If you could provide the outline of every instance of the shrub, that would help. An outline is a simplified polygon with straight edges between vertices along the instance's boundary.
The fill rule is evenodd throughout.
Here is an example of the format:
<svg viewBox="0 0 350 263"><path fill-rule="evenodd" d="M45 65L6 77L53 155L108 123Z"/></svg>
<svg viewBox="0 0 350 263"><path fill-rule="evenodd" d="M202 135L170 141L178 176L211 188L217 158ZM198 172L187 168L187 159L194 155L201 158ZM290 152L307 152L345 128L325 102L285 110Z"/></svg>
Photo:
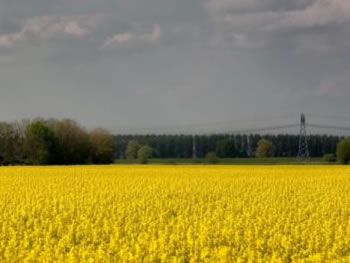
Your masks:
<svg viewBox="0 0 350 263"><path fill-rule="evenodd" d="M196 158L198 157L194 158L193 157L192 162L194 164L199 164L203 163L200 158Z"/></svg>
<svg viewBox="0 0 350 263"><path fill-rule="evenodd" d="M138 151L137 156L139 163L143 164L147 164L149 160L149 159L153 157L154 150L149 146L142 146Z"/></svg>
<svg viewBox="0 0 350 263"><path fill-rule="evenodd" d="M215 152L209 152L208 154L207 152L206 158L205 156L207 163L212 164L216 164L218 161L217 157Z"/></svg>
<svg viewBox="0 0 350 263"><path fill-rule="evenodd" d="M275 149L276 149L274 144L270 141L266 139L261 139L260 141L259 139L258 145L256 151L256 157L261 158L269 157L273 157L275 154Z"/></svg>
<svg viewBox="0 0 350 263"><path fill-rule="evenodd" d="M340 141L337 146L337 156L339 161L343 164L348 164L350 161L350 139L343 139L345 140Z"/></svg>
<svg viewBox="0 0 350 263"><path fill-rule="evenodd" d="M143 147L135 140L130 140L127 145L126 150L126 158L130 160L138 158L138 151Z"/></svg>
<svg viewBox="0 0 350 263"><path fill-rule="evenodd" d="M332 163L336 162L336 156L333 154L325 154L323 157L323 161L328 163Z"/></svg>

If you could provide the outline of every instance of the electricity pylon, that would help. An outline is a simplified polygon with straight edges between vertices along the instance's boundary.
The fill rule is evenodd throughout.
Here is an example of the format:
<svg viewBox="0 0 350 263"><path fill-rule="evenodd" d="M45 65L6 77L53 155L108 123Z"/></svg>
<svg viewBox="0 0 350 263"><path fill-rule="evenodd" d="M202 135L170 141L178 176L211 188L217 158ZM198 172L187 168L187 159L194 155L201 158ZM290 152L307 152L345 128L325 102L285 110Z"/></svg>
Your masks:
<svg viewBox="0 0 350 263"><path fill-rule="evenodd" d="M306 126L306 118L304 113L301 114L300 124L299 143L298 157L302 159L308 158L309 157L308 140Z"/></svg>

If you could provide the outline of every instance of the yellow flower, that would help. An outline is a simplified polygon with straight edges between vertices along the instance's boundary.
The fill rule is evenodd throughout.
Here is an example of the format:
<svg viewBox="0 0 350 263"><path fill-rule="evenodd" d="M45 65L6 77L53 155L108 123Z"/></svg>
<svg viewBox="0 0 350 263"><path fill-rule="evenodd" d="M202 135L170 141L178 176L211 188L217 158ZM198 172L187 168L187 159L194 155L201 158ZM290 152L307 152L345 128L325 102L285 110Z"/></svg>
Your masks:
<svg viewBox="0 0 350 263"><path fill-rule="evenodd" d="M0 167L0 263L25 262L116 262L137 263L142 262L207 263L218 262L265 263L350 262L350 225L348 219L350 212L350 186L349 181L350 167L333 166L143 166L128 166L20 167Z"/></svg>

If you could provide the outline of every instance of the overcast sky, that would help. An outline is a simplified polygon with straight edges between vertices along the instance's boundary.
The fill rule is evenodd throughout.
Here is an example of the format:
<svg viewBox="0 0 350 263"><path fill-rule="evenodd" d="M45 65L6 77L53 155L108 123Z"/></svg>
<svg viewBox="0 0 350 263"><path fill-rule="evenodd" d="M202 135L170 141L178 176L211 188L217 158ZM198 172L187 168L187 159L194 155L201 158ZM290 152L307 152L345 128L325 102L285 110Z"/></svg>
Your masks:
<svg viewBox="0 0 350 263"><path fill-rule="evenodd" d="M178 125L282 116L297 116L302 111L323 116L350 116L350 0L80 0L0 0L0 120L12 120L37 117L72 118L89 127L103 126L111 130Z"/></svg>

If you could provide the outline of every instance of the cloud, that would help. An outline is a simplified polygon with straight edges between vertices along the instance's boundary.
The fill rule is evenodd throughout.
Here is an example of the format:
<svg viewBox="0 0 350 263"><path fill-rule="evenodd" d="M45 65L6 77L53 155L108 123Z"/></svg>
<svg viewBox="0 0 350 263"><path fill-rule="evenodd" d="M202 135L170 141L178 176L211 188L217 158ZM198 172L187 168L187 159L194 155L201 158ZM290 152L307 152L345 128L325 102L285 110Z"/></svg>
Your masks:
<svg viewBox="0 0 350 263"><path fill-rule="evenodd" d="M207 113L214 119L218 116L229 119L245 107L242 117L255 114L254 104L266 114L278 109L288 114L297 110L345 112L350 115L350 109L347 105L350 88L346 77L350 72L350 51L349 0L129 0L66 0L58 1L36 0L0 0L0 75L2 80L0 114L3 118L12 119L43 114L61 114L89 122L95 110L105 125L147 125L151 120L143 110L147 105L151 112L162 115L154 121L169 125L169 115L183 123L202 117ZM135 118L109 112L120 112L135 100L135 96L140 99L132 114ZM87 105L97 105L93 110L91 106L82 111L76 102L83 95ZM43 98L51 104L50 112L43 111L40 102ZM213 98L220 103L208 110L208 98ZM152 87L154 92L145 89L148 96L138 96L143 87ZM166 114L156 109L168 105ZM155 100L154 94L161 94L161 103ZM20 98L13 110L12 98ZM34 94L42 97L34 96L28 103L28 97ZM104 15L99 18L95 18L95 13ZM62 107L62 102L67 103L68 107ZM329 104L319 102L329 100ZM335 93L343 98L334 97ZM24 93L29 96L17 96Z"/></svg>
<svg viewBox="0 0 350 263"><path fill-rule="evenodd" d="M296 47L294 51L295 55L308 53L309 54L316 53L323 54L337 49L338 44L334 44L331 40L327 34L327 36L319 35L303 35L296 39Z"/></svg>
<svg viewBox="0 0 350 263"><path fill-rule="evenodd" d="M340 49L347 50L345 43L349 43L350 39L347 28L350 28L350 1L346 0L287 0L289 2L277 0L207 0L205 7L213 23L215 30L215 39L220 39L227 43L231 44L233 35L233 47L249 47L269 48L273 54L283 50L289 52L293 55L297 55L303 53L311 54L316 52L322 54L333 52Z"/></svg>
<svg viewBox="0 0 350 263"><path fill-rule="evenodd" d="M275 24L268 26L272 29L304 28L308 28L318 26L325 26L333 24L341 24L350 22L350 1L346 0L316 0L309 6L302 10L297 10L286 12L281 13L280 18Z"/></svg>
<svg viewBox="0 0 350 263"><path fill-rule="evenodd" d="M336 74L337 75L326 76L321 79L319 87L315 91L316 94L321 95L329 95L335 97L341 98L346 97L350 95L350 74L349 70L348 72L344 72Z"/></svg>
<svg viewBox="0 0 350 263"><path fill-rule="evenodd" d="M135 31L135 32L131 31L118 34L115 35L107 38L102 46L103 48L121 45L143 44L151 44L155 43L160 40L161 36L161 28L159 24L154 24L151 32L139 32Z"/></svg>
<svg viewBox="0 0 350 263"><path fill-rule="evenodd" d="M350 22L350 1L346 0L318 0L310 1L309 5L307 5L300 9L282 10L280 9L260 10L267 2L261 1L261 4L254 0L241 1L227 0L209 0L208 4L207 4L214 18L214 21L227 23L235 27L240 27L241 29L271 31L291 29L305 29L313 27L320 27L335 24L342 24ZM249 7L255 10L250 12L236 13L234 8ZM222 12L226 10L228 12Z"/></svg>
<svg viewBox="0 0 350 263"><path fill-rule="evenodd" d="M95 28L101 17L99 16L85 16L69 17L47 16L39 16L41 17L36 17L26 20L22 25L20 31L8 34L4 34L0 35L0 47L5 47L9 48L18 42L27 40L31 37L38 38L42 40L48 40L52 39L56 37L64 37L83 38L89 33L91 29Z"/></svg>
<svg viewBox="0 0 350 263"><path fill-rule="evenodd" d="M23 34L19 32L20 33L8 34L0 35L0 47L4 47L8 48L13 46L14 43L22 39L23 39Z"/></svg>
<svg viewBox="0 0 350 263"><path fill-rule="evenodd" d="M0 55L0 65L5 64L10 64L15 62L15 58L13 56L5 55Z"/></svg>
<svg viewBox="0 0 350 263"><path fill-rule="evenodd" d="M270 12L256 13L234 14L214 15L214 22L224 23L230 25L235 28L245 31L259 31L264 29L264 27L275 24L280 20L282 16L280 13L276 12L268 11Z"/></svg>
<svg viewBox="0 0 350 263"><path fill-rule="evenodd" d="M260 8L264 5L266 1L262 0L210 0L206 3L206 7L211 10L220 11L228 9L253 9Z"/></svg>
<svg viewBox="0 0 350 263"><path fill-rule="evenodd" d="M234 33L233 36L233 45L240 48L251 49L259 48L264 47L265 44L263 40L255 41L253 41L249 39L244 35L239 33Z"/></svg>

